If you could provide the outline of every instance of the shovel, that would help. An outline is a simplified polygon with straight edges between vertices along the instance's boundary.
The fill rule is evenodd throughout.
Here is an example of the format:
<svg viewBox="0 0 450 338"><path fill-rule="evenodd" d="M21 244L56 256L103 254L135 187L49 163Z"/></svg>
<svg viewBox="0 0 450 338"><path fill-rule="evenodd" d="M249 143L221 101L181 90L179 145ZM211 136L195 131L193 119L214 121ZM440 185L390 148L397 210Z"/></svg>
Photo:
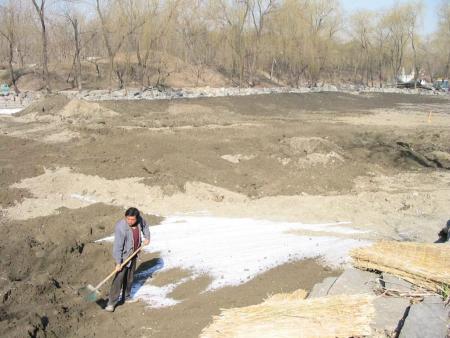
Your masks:
<svg viewBox="0 0 450 338"><path fill-rule="evenodd" d="M78 292L79 295L83 295L86 300L90 302L93 302L97 300L100 294L98 290L101 286L111 278L117 272L115 268L107 277L94 287L94 286L90 285L90 284L84 287L79 289ZM142 246L141 246L120 265L121 270L143 247L144 246Z"/></svg>

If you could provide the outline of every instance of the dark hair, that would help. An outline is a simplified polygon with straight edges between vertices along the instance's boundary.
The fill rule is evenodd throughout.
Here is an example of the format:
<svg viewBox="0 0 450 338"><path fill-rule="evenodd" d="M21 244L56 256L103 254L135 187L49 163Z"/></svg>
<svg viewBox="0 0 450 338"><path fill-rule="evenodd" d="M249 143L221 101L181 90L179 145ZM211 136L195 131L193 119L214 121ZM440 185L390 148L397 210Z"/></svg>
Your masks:
<svg viewBox="0 0 450 338"><path fill-rule="evenodd" d="M128 216L139 218L140 214L139 210L137 208L131 207L126 210L125 214L126 218Z"/></svg>

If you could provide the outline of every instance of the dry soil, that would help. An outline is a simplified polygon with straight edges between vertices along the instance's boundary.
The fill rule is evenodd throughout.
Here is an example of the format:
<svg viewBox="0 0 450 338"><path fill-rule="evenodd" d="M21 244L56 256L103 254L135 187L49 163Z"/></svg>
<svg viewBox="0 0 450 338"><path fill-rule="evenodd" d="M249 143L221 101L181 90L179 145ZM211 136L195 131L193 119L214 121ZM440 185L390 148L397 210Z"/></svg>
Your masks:
<svg viewBox="0 0 450 338"><path fill-rule="evenodd" d="M49 96L14 116L0 116L0 204L2 208L0 246L0 332L6 337L124 337L196 337L221 308L256 304L272 293L310 288L325 277L337 273L313 261L295 262L275 268L242 285L203 293L210 279L206 274L173 291L172 297L184 301L175 306L161 309L150 309L139 303L120 306L113 314L102 312L103 298L97 303L85 303L75 291L83 285L96 282L113 268L110 244L94 242L112 233L114 224L127 206L138 205L154 225L173 213L206 211L216 216L257 218L306 222L351 221L354 227L370 231L369 239L385 238L403 240L434 241L439 230L449 219L450 183L450 99L439 97L392 94L357 95L338 93L309 93L268 95L163 101L133 101L89 102L70 100L61 96ZM183 277L188 271L162 271L147 282L163 285ZM158 254L141 256L141 271Z"/></svg>

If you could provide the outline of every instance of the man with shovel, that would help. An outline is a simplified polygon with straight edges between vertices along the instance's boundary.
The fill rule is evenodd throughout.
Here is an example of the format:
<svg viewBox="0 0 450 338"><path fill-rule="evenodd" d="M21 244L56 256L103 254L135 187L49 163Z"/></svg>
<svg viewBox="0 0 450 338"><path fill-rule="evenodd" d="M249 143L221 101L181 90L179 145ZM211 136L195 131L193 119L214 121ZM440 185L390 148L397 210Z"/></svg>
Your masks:
<svg viewBox="0 0 450 338"><path fill-rule="evenodd" d="M130 295L134 274L136 268L137 254L125 265L122 267L123 262L129 257L150 243L150 234L149 227L145 220L141 217L138 209L131 207L125 211L125 218L117 222L115 226L115 234L113 250L113 257L116 263L116 272L111 287L108 303L104 310L113 312L119 300L121 290L125 302L131 301ZM142 241L142 233L144 237Z"/></svg>

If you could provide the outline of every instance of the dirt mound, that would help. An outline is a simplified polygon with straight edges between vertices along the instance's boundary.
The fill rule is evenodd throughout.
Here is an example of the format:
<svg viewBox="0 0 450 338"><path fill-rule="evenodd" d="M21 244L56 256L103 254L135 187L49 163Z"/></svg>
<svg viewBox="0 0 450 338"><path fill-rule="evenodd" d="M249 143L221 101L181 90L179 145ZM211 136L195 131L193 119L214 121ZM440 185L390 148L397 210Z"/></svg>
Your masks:
<svg viewBox="0 0 450 338"><path fill-rule="evenodd" d="M28 116L30 121L41 120L41 121L50 122L54 119L54 122L64 121L69 122L95 121L114 117L119 115L119 113L104 107L95 102L89 102L84 100L76 99L69 100L66 96L58 94L41 97L38 101L31 104L26 108L15 115L25 118Z"/></svg>
<svg viewBox="0 0 450 338"><path fill-rule="evenodd" d="M303 168L311 167L319 165L325 166L326 165L331 165L340 163L344 162L344 158L340 155L333 151L325 154L318 153L314 153L310 154L305 157L298 160L298 165Z"/></svg>
<svg viewBox="0 0 450 338"><path fill-rule="evenodd" d="M36 120L48 122L59 122L63 121L71 123L79 121L94 121L100 119L110 118L119 115L118 113L101 106L95 102L90 102L78 99L69 100L66 96L60 95L50 95L42 98L38 101L32 104L16 115L25 118L29 117L30 122Z"/></svg>
<svg viewBox="0 0 450 338"><path fill-rule="evenodd" d="M26 139L31 139L46 143L62 143L81 138L83 133L88 129L97 131L106 128L107 121L120 114L107 108L101 106L97 103L76 99L69 100L64 96L58 95L46 96L34 103L9 120L10 125L5 125L3 130L8 135Z"/></svg>
<svg viewBox="0 0 450 338"><path fill-rule="evenodd" d="M89 102L82 100L77 99L73 99L67 103L61 111L56 114L64 119L72 119L76 121L95 121L100 119L109 118L119 115L118 113L108 109L101 106L97 103L93 102Z"/></svg>
<svg viewBox="0 0 450 338"><path fill-rule="evenodd" d="M22 139L26 139L33 140L45 143L56 143L67 142L76 138L79 138L80 134L74 130L72 126L67 123L63 123L61 117L57 115L67 101L64 98L58 97L46 98L42 99L38 102L28 107L17 116L10 120L10 125L3 126L2 130L5 134Z"/></svg>
<svg viewBox="0 0 450 338"><path fill-rule="evenodd" d="M340 152L340 148L335 144L323 138L319 137L292 137L285 141L285 142L290 148L293 153L298 154L302 154L306 155L314 153L320 153L325 154L329 153L333 151L336 152Z"/></svg>
<svg viewBox="0 0 450 338"><path fill-rule="evenodd" d="M45 115L46 114L53 115L62 110L65 105L70 101L66 96L58 94L52 95L42 97L37 101L32 103L27 107L20 112L15 115L18 116L25 116L32 113Z"/></svg>
<svg viewBox="0 0 450 338"><path fill-rule="evenodd" d="M344 162L343 151L338 145L324 138L318 137L292 137L281 141L285 155L286 153L290 157L279 158L278 161L283 165L287 165L292 162L300 168L303 169L311 167L334 165Z"/></svg>

